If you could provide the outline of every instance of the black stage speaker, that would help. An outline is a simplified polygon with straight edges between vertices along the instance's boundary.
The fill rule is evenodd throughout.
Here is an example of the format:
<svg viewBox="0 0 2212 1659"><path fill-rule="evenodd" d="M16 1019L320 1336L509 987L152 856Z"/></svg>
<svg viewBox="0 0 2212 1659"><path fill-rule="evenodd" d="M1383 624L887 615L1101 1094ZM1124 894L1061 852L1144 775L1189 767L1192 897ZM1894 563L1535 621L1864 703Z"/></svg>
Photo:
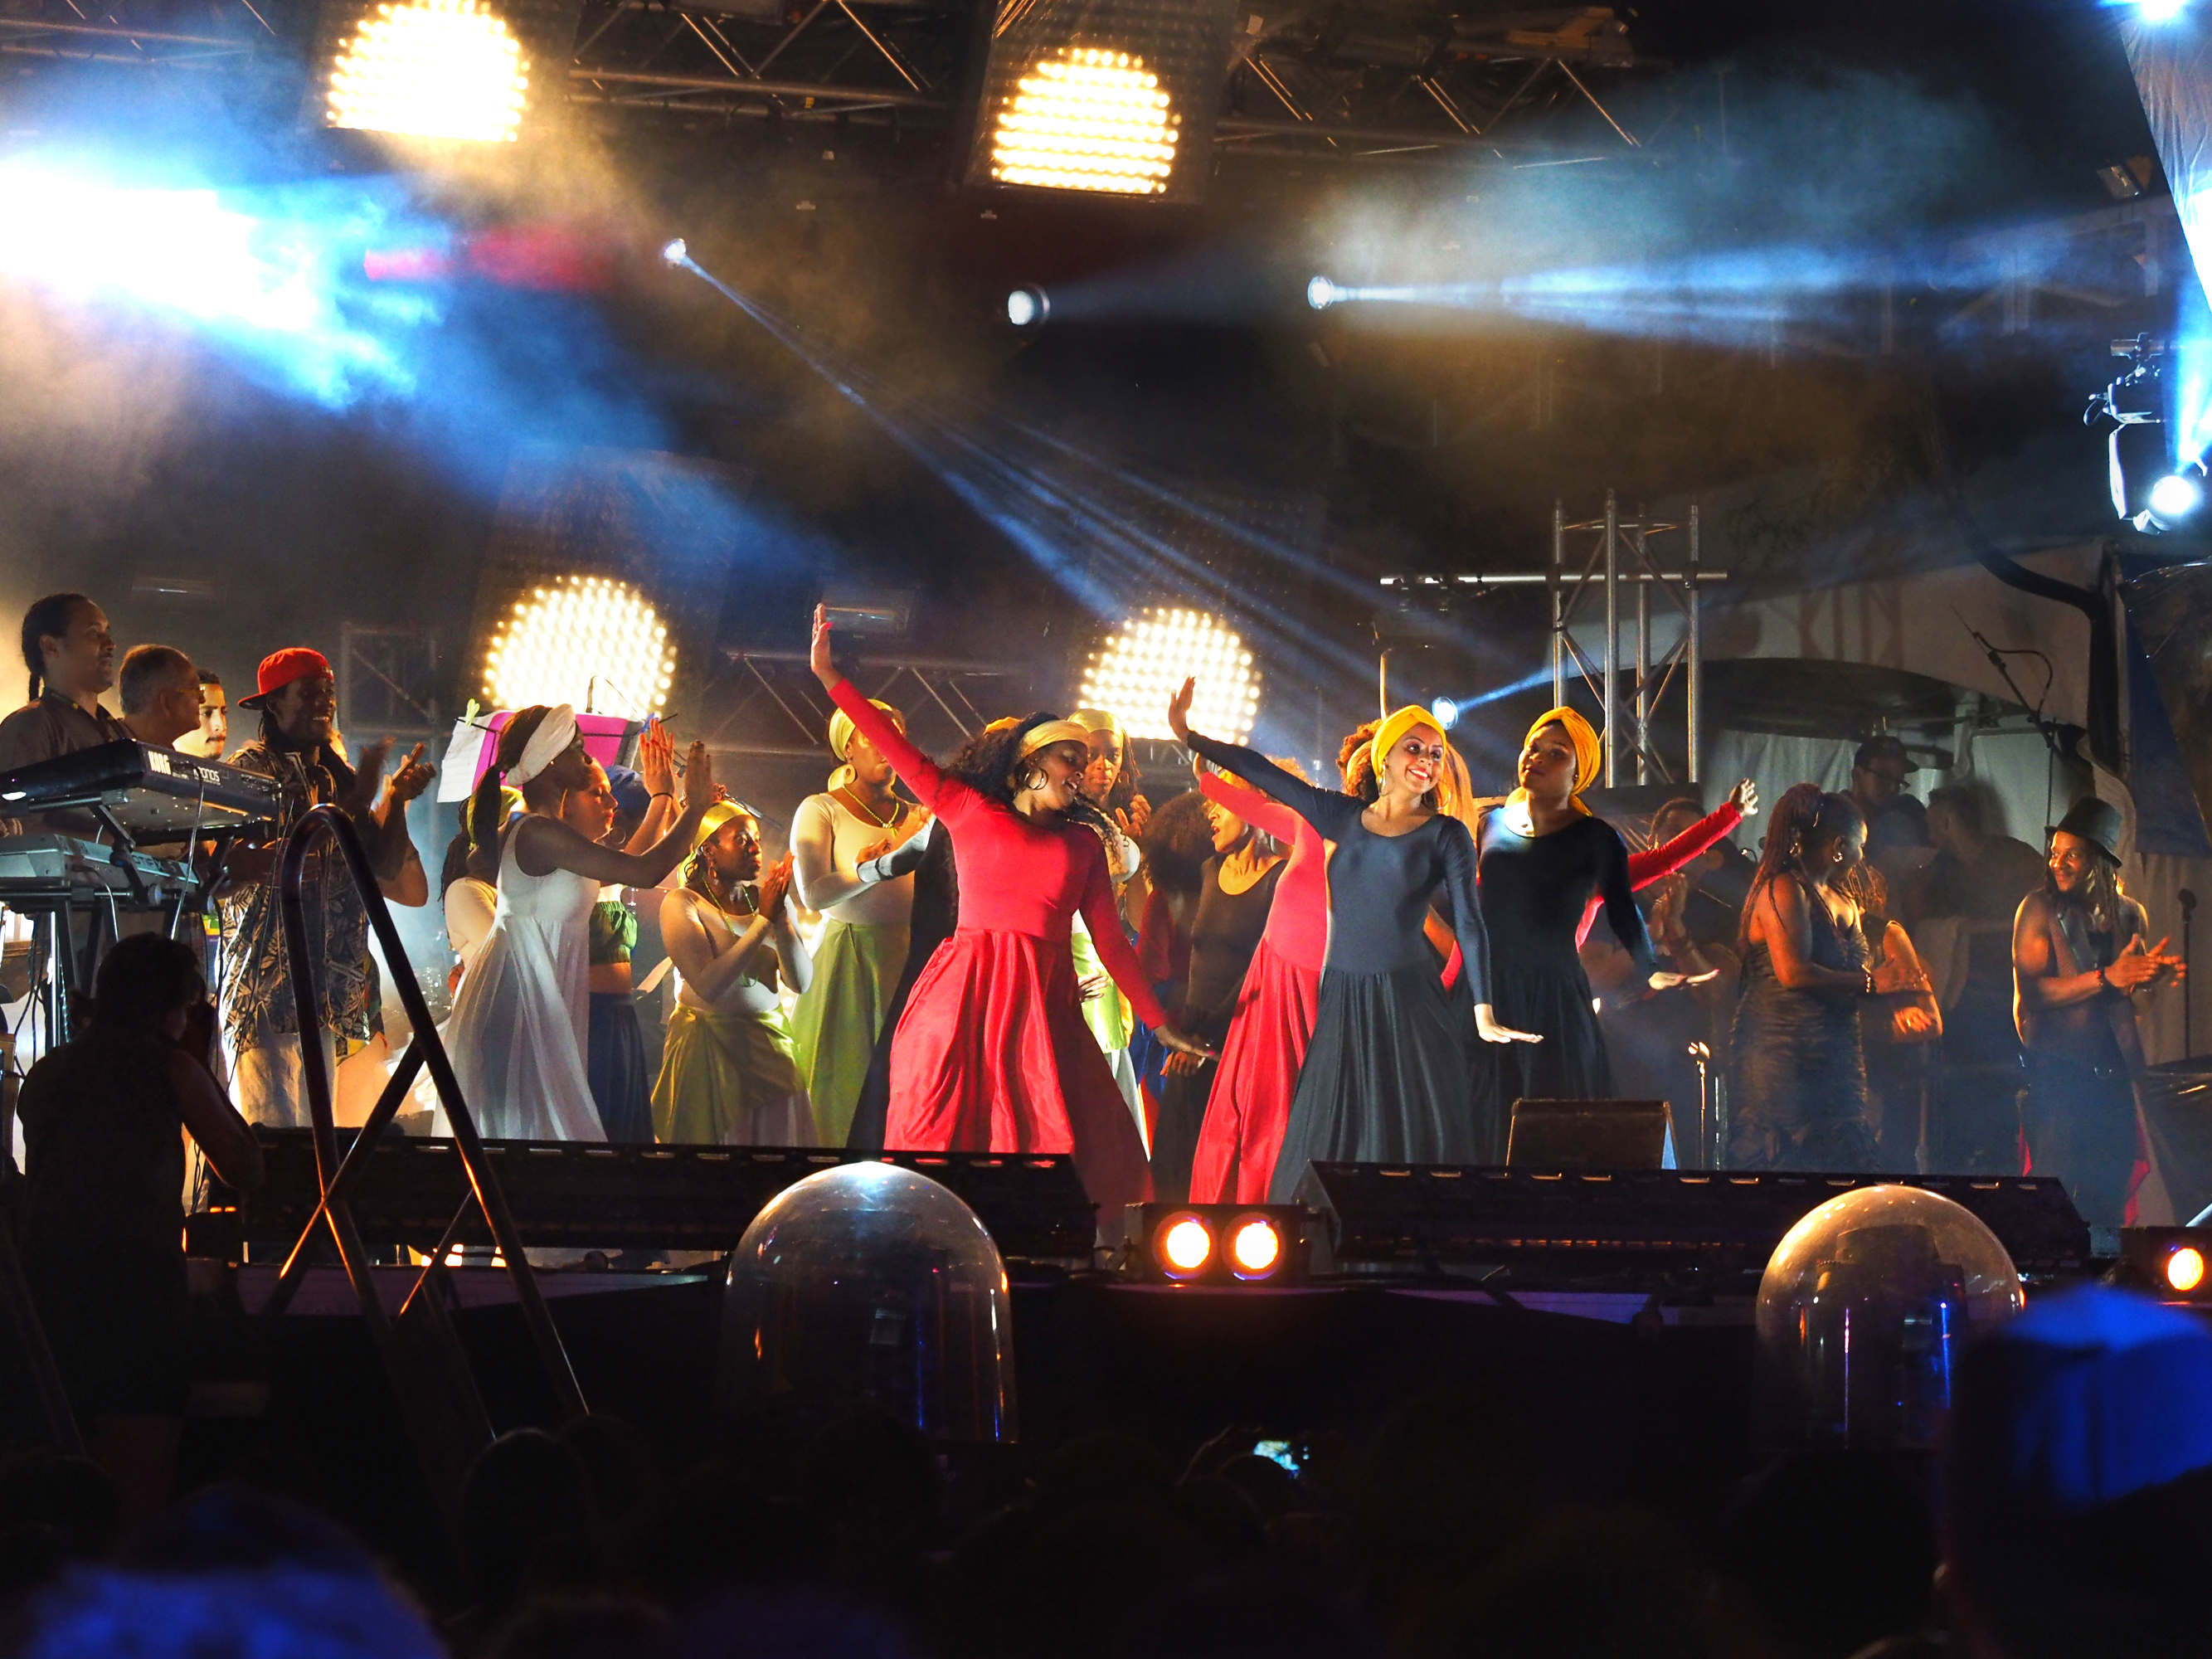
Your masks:
<svg viewBox="0 0 2212 1659"><path fill-rule="evenodd" d="M1655 1170L1662 1168L1670 1126L1669 1103L1663 1100L1619 1099L1522 1099L1514 1102L1506 1162L1512 1168Z"/></svg>
<svg viewBox="0 0 2212 1659"><path fill-rule="evenodd" d="M731 1250L759 1211L786 1188L819 1171L856 1161L881 1160L914 1170L951 1188L976 1212L1006 1260L1089 1262L1096 1237L1095 1213L1068 1156L915 1152L875 1154L835 1150L488 1140L484 1144L525 1244L538 1247ZM469 1189L452 1140L385 1134L353 1188L351 1208L362 1236L372 1248L432 1249L445 1234ZM263 1185L248 1194L219 1196L211 1212L191 1218L192 1254L235 1257L239 1242L286 1247L299 1236L319 1198L311 1130L258 1128L267 1171ZM457 1240L474 1246L492 1243L481 1213L473 1206ZM342 1156L354 1133L338 1131Z"/></svg>
<svg viewBox="0 0 2212 1659"><path fill-rule="evenodd" d="M1758 1273L1789 1229L1819 1204L1855 1188L1883 1184L1910 1184L1960 1202L1992 1230L2024 1273L2079 1271L2088 1259L2089 1232L2059 1182L2051 1177L1905 1176L1808 1173L1580 1170L1316 1163L1309 1167L1295 1196L1328 1219L1315 1240L1315 1271L1393 1265L1422 1272L1453 1266L1499 1265L1531 1278L1577 1279L1609 1274Z"/></svg>

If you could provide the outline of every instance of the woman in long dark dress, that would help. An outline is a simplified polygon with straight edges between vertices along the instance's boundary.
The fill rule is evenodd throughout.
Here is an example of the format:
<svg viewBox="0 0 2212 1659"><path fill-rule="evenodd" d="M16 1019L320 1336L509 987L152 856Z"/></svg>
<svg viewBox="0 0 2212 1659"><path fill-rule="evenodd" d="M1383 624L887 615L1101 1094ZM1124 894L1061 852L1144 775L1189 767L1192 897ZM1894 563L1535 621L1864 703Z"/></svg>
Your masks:
<svg viewBox="0 0 2212 1659"><path fill-rule="evenodd" d="M1877 991L1856 905L1829 883L1863 856L1865 822L1850 799L1806 782L1787 791L1778 807L1743 915L1741 992L1735 1018L1728 1162L1729 1168L1865 1171L1876 1164L1876 1142L1866 1119L1867 1088L1860 1021L1861 1008Z"/></svg>
<svg viewBox="0 0 2212 1659"><path fill-rule="evenodd" d="M1208 809L1214 850L1202 868L1199 902L1190 927L1188 965L1178 1024L1192 1038L1218 1050L1225 1043L1247 974L1267 923L1285 856L1280 848L1217 800L1200 796ZM1151 1149L1156 1200L1182 1203L1189 1198L1195 1152L1220 1060L1176 1054L1166 1061L1159 1115Z"/></svg>
<svg viewBox="0 0 2212 1659"><path fill-rule="evenodd" d="M1626 846L1611 825L1592 815L1578 797L1597 779L1601 751L1595 732L1571 709L1556 708L1539 718L1527 734L1518 765L1519 787L1504 802L1482 813L1478 833L1480 902L1486 931L1514 945L1494 963L1490 988L1497 1019L1542 1036L1541 1043L1497 1050L1497 1098L1507 1109L1516 1098L1601 1099L1613 1094L1611 1069L1577 945L1586 904L1595 891L1613 932L1652 989L1664 990L1683 982L1683 975L1658 972L1641 913L1634 902ZM1502 1158L1502 1140L1490 1150Z"/></svg>
<svg viewBox="0 0 2212 1659"><path fill-rule="evenodd" d="M1291 807L1336 848L1329 863L1331 923L1314 1029L1269 1191L1271 1202L1290 1201L1310 1161L1474 1162L1490 1139L1475 1092L1471 1036L1498 1042L1536 1040L1497 1022L1489 1002L1490 951L1476 892L1474 845L1464 823L1437 808L1447 745L1425 711L1401 708L1382 723L1373 739L1375 793L1364 799L1311 786L1253 750L1191 732L1186 717L1194 685L1188 681L1169 708L1170 728L1194 751ZM1448 1000L1422 926L1432 902L1443 898L1465 963L1462 995L1473 1005L1474 1032L1468 1030L1466 1005Z"/></svg>

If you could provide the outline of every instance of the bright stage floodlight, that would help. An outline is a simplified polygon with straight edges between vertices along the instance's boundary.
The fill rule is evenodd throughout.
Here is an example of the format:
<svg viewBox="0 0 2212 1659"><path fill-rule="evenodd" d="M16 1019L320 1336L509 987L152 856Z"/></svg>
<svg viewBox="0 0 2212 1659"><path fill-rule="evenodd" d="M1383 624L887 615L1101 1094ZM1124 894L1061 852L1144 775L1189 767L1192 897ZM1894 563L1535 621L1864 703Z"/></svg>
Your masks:
<svg viewBox="0 0 2212 1659"><path fill-rule="evenodd" d="M1456 723L1462 712L1460 703L1448 697L1438 696L1431 703L1430 712L1442 731L1448 733Z"/></svg>
<svg viewBox="0 0 2212 1659"><path fill-rule="evenodd" d="M2145 21L2156 23L2169 21L2180 15L2186 8L2187 0L2136 0L2135 9Z"/></svg>
<svg viewBox="0 0 2212 1659"><path fill-rule="evenodd" d="M1123 1271L1155 1283L1213 1289L1261 1288L1304 1282L1310 1264L1304 1213L1296 1206L1170 1205L1154 1203L1127 1206L1123 1233L1132 1249Z"/></svg>
<svg viewBox="0 0 2212 1659"><path fill-rule="evenodd" d="M688 260L688 246L684 239L678 238L667 242L661 250L661 258L672 266L680 266Z"/></svg>
<svg viewBox="0 0 2212 1659"><path fill-rule="evenodd" d="M1193 202L1203 195L1233 25L1230 0L1010 0L997 11L964 176L967 183Z"/></svg>
<svg viewBox="0 0 2212 1659"><path fill-rule="evenodd" d="M1200 731L1241 744L1249 737L1257 711L1261 677L1251 653L1237 634L1211 615L1187 609L1153 606L1129 621L1119 633L1106 639L1086 667L1079 702L1082 706L1103 708L1119 716L1132 738L1164 740L1174 736L1166 721L1167 705L1187 677L1198 680L1189 722Z"/></svg>
<svg viewBox="0 0 2212 1659"><path fill-rule="evenodd" d="M532 79L541 71L555 76L571 52L580 3L573 0L325 0L314 53L317 74L311 94L310 118L328 127L441 140L511 143L521 136L531 111Z"/></svg>
<svg viewBox="0 0 2212 1659"><path fill-rule="evenodd" d="M1049 299L1042 289L1031 286L1024 286L1012 290L1007 296L1005 309L1008 322L1016 329L1026 329L1042 325L1049 316Z"/></svg>
<svg viewBox="0 0 2212 1659"><path fill-rule="evenodd" d="M1325 310L1339 298L1339 291L1332 281L1324 276L1315 275L1306 287L1306 300L1310 307L1317 311Z"/></svg>
<svg viewBox="0 0 2212 1659"><path fill-rule="evenodd" d="M651 605L629 583L599 577L573 576L540 586L519 599L485 654L483 694L494 707L510 708L560 702L641 719L662 708L674 673L675 656L665 624Z"/></svg>
<svg viewBox="0 0 2212 1659"><path fill-rule="evenodd" d="M2148 491L2145 509L2151 520L2161 529L2172 530L2196 514L2204 502L2203 475L2184 471L2160 478Z"/></svg>

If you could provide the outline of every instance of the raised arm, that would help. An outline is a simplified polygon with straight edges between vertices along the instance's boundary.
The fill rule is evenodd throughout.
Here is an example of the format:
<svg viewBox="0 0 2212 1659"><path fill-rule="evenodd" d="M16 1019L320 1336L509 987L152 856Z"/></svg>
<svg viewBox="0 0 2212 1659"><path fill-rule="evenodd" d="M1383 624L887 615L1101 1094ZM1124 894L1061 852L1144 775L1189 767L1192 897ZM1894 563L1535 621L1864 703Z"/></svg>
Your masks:
<svg viewBox="0 0 2212 1659"><path fill-rule="evenodd" d="M1664 843L1629 855L1627 862L1629 881L1638 891L1676 872L1734 833L1745 819L1733 796L1729 802Z"/></svg>
<svg viewBox="0 0 2212 1659"><path fill-rule="evenodd" d="M913 744L889 718L837 672L831 653L831 629L824 606L817 605L814 616L810 663L817 677L833 700L891 765L897 776L933 811L944 812L941 797L965 793L949 785L936 765Z"/></svg>
<svg viewBox="0 0 2212 1659"><path fill-rule="evenodd" d="M1298 825L1304 822L1297 812L1262 792L1218 771L1205 769L1198 774L1198 786L1205 798L1253 825L1256 829L1287 846L1294 841Z"/></svg>
<svg viewBox="0 0 2212 1659"><path fill-rule="evenodd" d="M658 842L646 853L632 854L589 841L560 820L538 812L527 815L514 828L516 861L526 874L543 877L559 868L610 884L643 890L656 887L690 851L700 817L715 799L715 783L705 743L690 744L684 781L684 811Z"/></svg>

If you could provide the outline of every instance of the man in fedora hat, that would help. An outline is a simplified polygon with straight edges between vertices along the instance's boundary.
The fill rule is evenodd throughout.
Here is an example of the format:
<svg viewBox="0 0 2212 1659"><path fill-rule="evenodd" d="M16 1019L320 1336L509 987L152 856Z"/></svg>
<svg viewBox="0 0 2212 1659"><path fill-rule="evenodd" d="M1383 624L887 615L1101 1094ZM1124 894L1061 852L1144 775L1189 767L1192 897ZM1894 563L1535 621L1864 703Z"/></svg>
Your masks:
<svg viewBox="0 0 2212 1659"><path fill-rule="evenodd" d="M2144 1064L2134 997L2183 975L2181 959L2165 953L2166 939L2148 945L2148 919L2142 904L2124 894L2119 881L2123 821L2118 808L2092 796L2076 801L2052 833L2045 882L2021 902L2013 939L2014 1013L2027 1073L2019 1107L2029 1171L2063 1180L2085 1219L2094 1224L2122 1225L2138 1147L2132 1077Z"/></svg>
<svg viewBox="0 0 2212 1659"><path fill-rule="evenodd" d="M238 703L259 714L259 732L228 763L276 781L283 792L283 818L270 842L233 848L219 898L224 926L221 1003L223 1036L240 1112L250 1121L289 1127L308 1124L299 1012L293 993L274 869L284 837L313 805L334 803L353 821L376 876L388 882L401 874L409 850L404 807L434 777L419 744L392 777L388 803L380 815L375 808L392 738L371 744L351 766L333 742L337 684L326 658L309 647L291 647L271 653L259 665L255 692ZM339 854L325 842L308 856L303 888L306 933L326 1067L334 1077L338 1043L357 1046L368 1040L374 992L367 941L367 911Z"/></svg>

